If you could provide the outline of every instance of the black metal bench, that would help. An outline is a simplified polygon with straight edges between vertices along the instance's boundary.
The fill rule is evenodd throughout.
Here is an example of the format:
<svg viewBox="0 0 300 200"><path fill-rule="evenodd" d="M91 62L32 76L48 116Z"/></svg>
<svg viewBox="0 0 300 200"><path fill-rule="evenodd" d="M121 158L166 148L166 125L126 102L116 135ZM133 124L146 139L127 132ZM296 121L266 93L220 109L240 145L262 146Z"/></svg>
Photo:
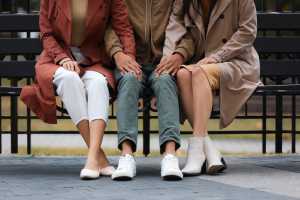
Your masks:
<svg viewBox="0 0 300 200"><path fill-rule="evenodd" d="M262 124L263 152L266 152L266 135L272 132L267 130L267 120L270 116L267 115L267 96L271 95L276 96L276 153L282 152L283 115L282 113L283 105L283 95L300 95L300 85L296 84L290 85L284 85L282 81L287 77L292 77L295 84L300 74L300 60L290 55L300 54L300 37L267 36L262 34L258 38L255 45L262 58L261 61L262 66L261 75L263 80L269 77L276 77L278 80L275 85L267 85L258 88L254 95L261 95L263 99L262 108ZM18 134L21 134L18 130L18 107L17 102L20 91L18 84L18 80L27 78L27 83L30 83L30 78L34 77L35 56L41 52L41 45L39 39L35 38L0 38L0 78L7 78L11 79L11 87L0 86L0 96L11 96L11 110L11 153L18 153ZM286 30L295 31L300 30L300 14L274 14L258 13L259 31L279 31ZM38 15L34 14L0 14L0 33L8 32L14 35L18 32L38 32ZM143 118L143 128L144 146L143 153L147 156L150 152L150 122L152 117L150 114L150 97L144 99ZM27 129L25 133L27 136L27 152L31 153L31 120L30 111L27 109ZM295 152L296 136L296 110L293 108L292 117L292 151ZM273 58L270 54L282 54L288 55L289 59L280 59L280 57ZM10 55L10 61L3 61L4 55ZM26 59L22 61L16 56L23 55ZM1 130L0 132L0 154L1 150Z"/></svg>

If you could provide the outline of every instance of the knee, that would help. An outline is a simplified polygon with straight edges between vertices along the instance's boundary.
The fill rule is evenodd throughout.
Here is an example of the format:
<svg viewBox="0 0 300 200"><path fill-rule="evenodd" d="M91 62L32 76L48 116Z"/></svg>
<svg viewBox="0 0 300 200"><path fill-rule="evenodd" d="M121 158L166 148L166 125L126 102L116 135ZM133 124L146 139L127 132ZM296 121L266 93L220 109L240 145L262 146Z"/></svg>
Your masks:
<svg viewBox="0 0 300 200"><path fill-rule="evenodd" d="M135 88L137 88L137 87L139 83L139 81L134 74L130 73L127 73L123 75L119 82L119 90L121 90L126 89L131 90Z"/></svg>
<svg viewBox="0 0 300 200"><path fill-rule="evenodd" d="M90 83L85 86L87 86L87 90L89 91L105 89L109 88L107 86L107 84L108 84L106 79L103 75L99 74L99 75L93 77L90 81Z"/></svg>
<svg viewBox="0 0 300 200"><path fill-rule="evenodd" d="M63 82L66 84L74 85L75 84L82 84L82 82L79 76L76 72L71 71L67 71L67 70L63 73L62 78Z"/></svg>
<svg viewBox="0 0 300 200"><path fill-rule="evenodd" d="M185 82L191 78L190 76L190 72L186 69L183 68L181 69L177 72L176 77L179 82Z"/></svg>
<svg viewBox="0 0 300 200"><path fill-rule="evenodd" d="M155 78L155 82L159 84L159 85L164 84L175 83L172 76L169 74L163 74Z"/></svg>

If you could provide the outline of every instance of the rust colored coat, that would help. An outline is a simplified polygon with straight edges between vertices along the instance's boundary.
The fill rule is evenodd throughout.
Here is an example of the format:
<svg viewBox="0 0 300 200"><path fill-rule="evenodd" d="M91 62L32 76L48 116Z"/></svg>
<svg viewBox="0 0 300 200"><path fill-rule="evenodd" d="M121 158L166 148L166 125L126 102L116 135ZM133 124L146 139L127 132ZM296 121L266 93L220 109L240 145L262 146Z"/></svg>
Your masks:
<svg viewBox="0 0 300 200"><path fill-rule="evenodd" d="M45 122L53 124L57 122L56 115L56 101L53 83L53 76L58 67L57 63L64 58L68 57L73 59L70 51L72 22L70 0L42 0L40 11L40 25L41 39L44 49L39 58L35 67L36 71L36 82L32 85L26 86L22 89L21 98L24 103L41 119ZM85 39L80 47L81 51L89 60L91 64L88 68L81 68L81 75L87 70L96 71L104 75L107 79L111 88L115 89L115 82L114 77L110 68L112 65L109 57L106 53L104 46L104 35L109 23L111 23L113 29L119 37L125 52L135 58L135 44L132 29L128 19L128 15L126 7L122 0L89 0L86 21Z"/></svg>

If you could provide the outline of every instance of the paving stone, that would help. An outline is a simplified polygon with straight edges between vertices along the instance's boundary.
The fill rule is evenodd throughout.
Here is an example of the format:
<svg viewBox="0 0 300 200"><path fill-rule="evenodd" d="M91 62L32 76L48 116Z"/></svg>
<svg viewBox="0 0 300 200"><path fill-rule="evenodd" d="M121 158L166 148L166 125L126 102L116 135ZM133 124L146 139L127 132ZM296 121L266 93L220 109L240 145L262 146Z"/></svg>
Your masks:
<svg viewBox="0 0 300 200"><path fill-rule="evenodd" d="M295 177L290 184L298 184L296 179L300 180L300 173L296 170L290 170L293 166L293 161L296 161L295 167L299 167L298 162L300 156L290 156L280 158L270 157L246 158L230 157L226 158L230 168L226 173L218 176L208 176L190 177L178 182L168 182L160 180L160 158L137 158L138 175L133 181L127 182L114 182L108 177L102 177L98 180L94 181L83 181L79 180L79 172L84 163L85 158L81 157L28 157L0 156L0 200L49 200L72 200L98 199L105 200L124 200L128 199L133 200L137 199L148 200L183 200L181 199L196 200L202 199L209 200L289 200L294 200L299 199L300 195L297 197L297 185L292 188L283 188L278 191L274 191L270 190L270 182L273 182L275 188L279 186L279 180L282 176ZM116 165L117 161L117 157L113 157L109 160ZM264 186L261 181L254 182L255 179L260 180L266 179L266 183ZM287 163L286 167L282 167L282 163ZM261 175L264 174L268 174L267 178ZM181 159L181 164L183 164L184 159ZM269 168L270 164L275 168Z"/></svg>

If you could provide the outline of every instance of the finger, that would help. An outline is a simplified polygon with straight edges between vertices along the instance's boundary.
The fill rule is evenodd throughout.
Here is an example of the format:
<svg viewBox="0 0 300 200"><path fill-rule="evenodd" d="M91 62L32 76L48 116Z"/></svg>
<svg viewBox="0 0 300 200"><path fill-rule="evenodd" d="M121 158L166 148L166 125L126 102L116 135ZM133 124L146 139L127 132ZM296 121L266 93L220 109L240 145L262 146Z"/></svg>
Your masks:
<svg viewBox="0 0 300 200"><path fill-rule="evenodd" d="M71 71L70 63L66 63L66 69L70 71Z"/></svg>
<svg viewBox="0 0 300 200"><path fill-rule="evenodd" d="M77 64L75 69L76 73L80 74L80 69L78 65Z"/></svg>
<svg viewBox="0 0 300 200"><path fill-rule="evenodd" d="M139 68L137 68L132 65L128 63L128 66L127 64L128 69L136 74L140 74L140 72L141 72Z"/></svg>
<svg viewBox="0 0 300 200"><path fill-rule="evenodd" d="M76 69L76 63L72 62L71 67L72 71L75 71Z"/></svg>
<svg viewBox="0 0 300 200"><path fill-rule="evenodd" d="M122 65L122 67L120 67L120 70L125 73L129 72L129 70L125 67L127 66Z"/></svg>
<svg viewBox="0 0 300 200"><path fill-rule="evenodd" d="M137 67L142 68L142 66L134 60L132 60L132 63L137 66Z"/></svg>
<svg viewBox="0 0 300 200"><path fill-rule="evenodd" d="M168 63L165 63L163 64L158 67L157 66L156 72L159 74L166 69L168 65L166 64Z"/></svg>
<svg viewBox="0 0 300 200"><path fill-rule="evenodd" d="M141 67L138 63L133 60L129 60L128 62L128 66L129 64L133 69L134 67L135 71L139 72L143 71L141 69Z"/></svg>
<svg viewBox="0 0 300 200"><path fill-rule="evenodd" d="M141 67L137 62L134 61L129 63L141 73L142 72Z"/></svg>
<svg viewBox="0 0 300 200"><path fill-rule="evenodd" d="M180 68L173 68L170 72L171 75L173 76L177 75L176 74L179 69Z"/></svg>
<svg viewBox="0 0 300 200"><path fill-rule="evenodd" d="M129 65L131 70L135 72L137 74L141 74L141 69L137 67L130 64Z"/></svg>
<svg viewBox="0 0 300 200"><path fill-rule="evenodd" d="M155 71L157 72L158 71L162 69L160 68L162 68L166 67L164 66L167 65L169 61L166 59L164 60L157 66Z"/></svg>
<svg viewBox="0 0 300 200"><path fill-rule="evenodd" d="M168 62L163 68L158 71L159 74L165 73L167 71L171 68L173 67L171 66L174 66L172 62Z"/></svg>

